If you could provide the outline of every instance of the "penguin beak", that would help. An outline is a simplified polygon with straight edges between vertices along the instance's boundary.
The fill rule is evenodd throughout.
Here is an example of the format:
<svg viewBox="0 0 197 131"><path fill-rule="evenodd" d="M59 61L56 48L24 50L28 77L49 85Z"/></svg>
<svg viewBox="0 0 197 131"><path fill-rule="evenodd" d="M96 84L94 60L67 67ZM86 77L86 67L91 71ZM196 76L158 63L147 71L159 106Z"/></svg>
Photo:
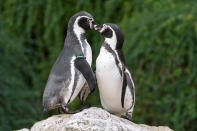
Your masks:
<svg viewBox="0 0 197 131"><path fill-rule="evenodd" d="M91 29L93 29L94 23L95 25L94 19L89 19L90 30Z"/></svg>
<svg viewBox="0 0 197 131"><path fill-rule="evenodd" d="M95 30L100 32L101 33L102 33L108 28L104 25L100 25L96 24L94 27Z"/></svg>
<svg viewBox="0 0 197 131"><path fill-rule="evenodd" d="M102 26L98 24L94 24L94 30L99 31L99 33L102 28Z"/></svg>

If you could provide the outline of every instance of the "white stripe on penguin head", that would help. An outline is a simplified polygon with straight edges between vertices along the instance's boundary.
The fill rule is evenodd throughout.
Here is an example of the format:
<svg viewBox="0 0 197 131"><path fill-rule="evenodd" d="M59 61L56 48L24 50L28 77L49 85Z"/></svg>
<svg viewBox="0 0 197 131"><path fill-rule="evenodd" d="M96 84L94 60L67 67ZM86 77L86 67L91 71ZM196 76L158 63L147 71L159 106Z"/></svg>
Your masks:
<svg viewBox="0 0 197 131"><path fill-rule="evenodd" d="M112 30L112 37L110 38L105 38L105 40L110 46L113 50L115 50L117 42L117 38L114 30L109 26L105 24L102 26L106 26Z"/></svg>
<svg viewBox="0 0 197 131"><path fill-rule="evenodd" d="M83 17L90 18L86 16L78 16L75 21L73 26L73 30L77 38L80 43L81 48L84 55L84 49L82 45L82 43L80 39L81 34L85 33L85 30L81 27L78 25L79 19Z"/></svg>

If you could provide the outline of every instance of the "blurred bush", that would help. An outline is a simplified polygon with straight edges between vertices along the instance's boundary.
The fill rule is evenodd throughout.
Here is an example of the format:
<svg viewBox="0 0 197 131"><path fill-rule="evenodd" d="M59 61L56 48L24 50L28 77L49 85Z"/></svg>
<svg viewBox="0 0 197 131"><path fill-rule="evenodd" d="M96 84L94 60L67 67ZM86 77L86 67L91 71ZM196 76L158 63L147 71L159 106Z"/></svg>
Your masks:
<svg viewBox="0 0 197 131"><path fill-rule="evenodd" d="M70 17L78 11L85 10L91 13L95 18L98 23L102 23L109 22L118 24L123 30L125 37L124 51L127 64L133 76L136 86L136 103L133 117L135 123L145 123L151 125L165 125L179 131L186 130L192 131L197 130L197 69L197 6L196 0L190 0L186 1L180 0L175 1L171 0L132 0L110 0L106 1L92 0L77 1L69 0L64 1L62 0L57 1L47 0L0 0L0 90L0 130L8 130L19 129L25 127L31 127L34 122L46 118L42 113L42 95L49 72L63 45L66 34L67 23ZM102 40L97 32L91 31L87 33L89 43L91 44L93 52L93 67L95 70L95 62ZM101 106L99 100L98 89L89 98L87 102L94 106ZM69 106L74 109L80 105L77 99Z"/></svg>

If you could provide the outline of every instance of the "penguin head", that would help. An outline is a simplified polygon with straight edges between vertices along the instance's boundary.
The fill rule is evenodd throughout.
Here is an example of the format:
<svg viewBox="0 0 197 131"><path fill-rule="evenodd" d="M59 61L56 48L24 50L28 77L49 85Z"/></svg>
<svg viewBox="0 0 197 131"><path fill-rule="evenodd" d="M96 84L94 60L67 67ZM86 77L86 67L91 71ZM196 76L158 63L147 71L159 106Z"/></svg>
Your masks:
<svg viewBox="0 0 197 131"><path fill-rule="evenodd" d="M85 32L85 30L88 30L93 29L94 25L95 24L94 19L92 15L85 11L80 11L82 12L79 12L72 16L69 21L68 26L68 31L70 31L74 29L77 29L78 31L78 29Z"/></svg>
<svg viewBox="0 0 197 131"><path fill-rule="evenodd" d="M115 24L110 23L106 23L101 26L96 24L94 25L94 29L100 32L101 35L110 46L115 49L121 49L123 45L124 40L124 36L122 30Z"/></svg>

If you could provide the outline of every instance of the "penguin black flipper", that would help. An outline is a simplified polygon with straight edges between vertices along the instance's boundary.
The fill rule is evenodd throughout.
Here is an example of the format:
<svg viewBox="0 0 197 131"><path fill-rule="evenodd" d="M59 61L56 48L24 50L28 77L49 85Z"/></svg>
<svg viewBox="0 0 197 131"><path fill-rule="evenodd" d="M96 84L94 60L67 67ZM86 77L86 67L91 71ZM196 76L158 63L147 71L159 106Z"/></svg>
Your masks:
<svg viewBox="0 0 197 131"><path fill-rule="evenodd" d="M134 101L134 98L135 86L131 76L127 68L125 67L122 77L123 82L121 83L123 83L122 86L121 100L122 108L124 108L124 101L126 89L127 85L128 86L131 92L133 99ZM131 108L133 106L134 102L133 100Z"/></svg>
<svg viewBox="0 0 197 131"><path fill-rule="evenodd" d="M122 78L122 88L121 99L121 103L123 109L124 107L124 102L126 89L127 85L127 81L125 71L125 65L124 67L125 63L125 60L124 55L122 51L123 50L118 49L116 50L119 58L122 65L123 66L121 70L122 70L122 76L121 74Z"/></svg>
<svg viewBox="0 0 197 131"><path fill-rule="evenodd" d="M122 73L122 87L121 100L122 108L124 108L124 102L126 90L127 84L126 74L123 72Z"/></svg>
<svg viewBox="0 0 197 131"><path fill-rule="evenodd" d="M134 104L135 98L134 99L135 95L134 92L135 94L135 86L132 78L130 73L128 69L126 67L125 72L125 73L127 84L131 92L132 96L132 101L133 99L132 104L130 108L132 108Z"/></svg>
<svg viewBox="0 0 197 131"><path fill-rule="evenodd" d="M93 72L87 61L84 59L80 59L76 58L74 64L76 68L80 71L86 80L88 84L88 86L91 92L93 92L96 87L96 80Z"/></svg>

